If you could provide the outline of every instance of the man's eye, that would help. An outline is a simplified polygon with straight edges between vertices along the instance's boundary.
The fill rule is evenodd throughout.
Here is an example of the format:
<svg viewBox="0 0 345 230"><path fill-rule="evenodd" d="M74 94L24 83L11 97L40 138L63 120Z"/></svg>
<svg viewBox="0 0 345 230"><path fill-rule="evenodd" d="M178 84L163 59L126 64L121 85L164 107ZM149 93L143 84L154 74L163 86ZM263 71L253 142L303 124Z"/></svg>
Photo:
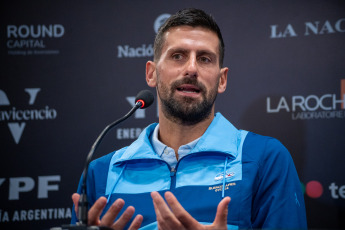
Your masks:
<svg viewBox="0 0 345 230"><path fill-rule="evenodd" d="M199 60L204 63L208 63L211 62L211 59L207 57L200 57Z"/></svg>
<svg viewBox="0 0 345 230"><path fill-rule="evenodd" d="M172 58L176 60L180 60L184 57L180 54L174 54L173 56L172 54Z"/></svg>

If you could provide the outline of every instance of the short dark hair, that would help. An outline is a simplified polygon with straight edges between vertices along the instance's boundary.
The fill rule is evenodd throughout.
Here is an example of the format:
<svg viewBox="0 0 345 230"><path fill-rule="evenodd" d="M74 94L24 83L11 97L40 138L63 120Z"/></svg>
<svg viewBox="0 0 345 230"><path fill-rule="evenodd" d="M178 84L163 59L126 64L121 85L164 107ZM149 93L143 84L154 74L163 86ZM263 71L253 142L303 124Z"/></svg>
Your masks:
<svg viewBox="0 0 345 230"><path fill-rule="evenodd" d="M169 17L165 22L160 28L155 38L154 45L154 59L155 61L159 60L165 40L164 35L170 28L181 26L201 27L206 28L216 33L219 39L219 64L221 68L223 64L224 54L224 47L225 49L224 43L221 32L217 24L212 16L207 14L202 10L193 8L184 9L179 11L175 14Z"/></svg>

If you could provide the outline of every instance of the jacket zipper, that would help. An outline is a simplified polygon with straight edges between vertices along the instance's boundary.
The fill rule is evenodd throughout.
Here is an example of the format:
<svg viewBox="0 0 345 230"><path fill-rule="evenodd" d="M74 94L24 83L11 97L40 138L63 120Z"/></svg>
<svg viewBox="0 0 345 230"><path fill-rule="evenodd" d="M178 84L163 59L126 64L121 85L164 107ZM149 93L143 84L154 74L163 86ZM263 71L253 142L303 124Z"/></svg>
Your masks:
<svg viewBox="0 0 345 230"><path fill-rule="evenodd" d="M175 189L176 185L176 169L171 167L170 166L169 164L170 171L171 183L170 187L170 191L173 191Z"/></svg>

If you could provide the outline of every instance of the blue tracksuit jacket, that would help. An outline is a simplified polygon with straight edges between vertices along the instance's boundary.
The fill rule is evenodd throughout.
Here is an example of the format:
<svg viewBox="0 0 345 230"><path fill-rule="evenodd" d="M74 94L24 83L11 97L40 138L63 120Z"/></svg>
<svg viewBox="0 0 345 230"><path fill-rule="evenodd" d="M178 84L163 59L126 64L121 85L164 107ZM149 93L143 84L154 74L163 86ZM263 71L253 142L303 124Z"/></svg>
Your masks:
<svg viewBox="0 0 345 230"><path fill-rule="evenodd" d="M231 196L231 201L229 205L228 228L273 228L296 229L307 228L304 200L300 184L292 158L286 148L276 139L237 129L218 112L206 131L192 150L190 154L180 159L174 171L171 170L169 165L156 154L150 142L150 136L157 124L149 125L130 146L126 147L95 160L90 164L87 181L87 192L89 201L91 206L100 196L108 197L108 203L105 210L118 198L124 199L127 205L134 205L137 214L142 214L144 218L142 225L143 229L151 229L156 227L156 220L150 192L158 190L162 194L166 191L172 191L184 208L197 220L204 223L212 223L215 217L217 205L224 196ZM73 214L72 223L76 222L75 214ZM79 184L78 193L81 189Z"/></svg>

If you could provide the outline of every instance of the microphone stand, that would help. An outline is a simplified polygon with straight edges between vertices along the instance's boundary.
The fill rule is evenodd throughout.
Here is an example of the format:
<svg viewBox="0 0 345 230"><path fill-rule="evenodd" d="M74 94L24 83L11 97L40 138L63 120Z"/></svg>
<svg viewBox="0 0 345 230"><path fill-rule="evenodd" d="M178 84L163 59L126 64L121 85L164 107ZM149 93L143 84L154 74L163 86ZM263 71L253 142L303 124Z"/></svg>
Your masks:
<svg viewBox="0 0 345 230"><path fill-rule="evenodd" d="M90 151L88 155L87 156L83 173L82 192L78 204L78 215L79 223L82 225L87 225L87 221L88 204L86 192L86 188L87 174L90 161L91 162L93 154L101 142L104 137L108 132L111 129L118 124L125 120L133 114L136 110L140 108L143 104L140 100L134 106L126 115L110 124L106 127L98 137L92 146Z"/></svg>
<svg viewBox="0 0 345 230"><path fill-rule="evenodd" d="M136 104L132 108L126 115L110 124L103 130L94 143L91 148L87 156L83 172L82 188L82 192L78 204L78 216L79 222L75 225L62 225L62 227L54 227L49 230L86 230L84 229L91 230L97 230L99 229L104 230L111 229L111 228L100 226L88 226L88 205L87 194L86 189L87 191L86 185L88 168L91 161L93 155L95 151L108 131L118 124L130 117L136 110L140 108L144 108L144 104L145 104L143 100L137 100Z"/></svg>

